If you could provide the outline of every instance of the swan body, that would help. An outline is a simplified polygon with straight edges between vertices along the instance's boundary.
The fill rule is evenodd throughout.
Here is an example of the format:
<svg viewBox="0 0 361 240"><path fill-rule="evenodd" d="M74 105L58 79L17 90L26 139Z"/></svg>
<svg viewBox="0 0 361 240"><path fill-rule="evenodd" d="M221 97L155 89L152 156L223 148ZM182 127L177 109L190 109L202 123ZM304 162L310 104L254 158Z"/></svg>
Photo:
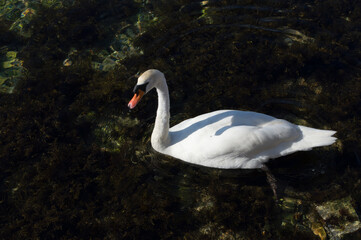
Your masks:
<svg viewBox="0 0 361 240"><path fill-rule="evenodd" d="M158 95L158 106L154 129L151 138L152 147L159 152L191 163L209 167L228 169L241 168L262 168L269 159L287 155L297 151L306 151L316 147L329 145L335 142L335 131L329 130L322 130L296 125L284 120L260 113L254 112L230 110L221 110L208 113L189 119L169 128L170 108L168 89L164 75L156 69L146 70L138 79L138 83L134 89L135 94L128 105L131 109L135 107L145 93L149 92L152 88L156 88Z"/></svg>

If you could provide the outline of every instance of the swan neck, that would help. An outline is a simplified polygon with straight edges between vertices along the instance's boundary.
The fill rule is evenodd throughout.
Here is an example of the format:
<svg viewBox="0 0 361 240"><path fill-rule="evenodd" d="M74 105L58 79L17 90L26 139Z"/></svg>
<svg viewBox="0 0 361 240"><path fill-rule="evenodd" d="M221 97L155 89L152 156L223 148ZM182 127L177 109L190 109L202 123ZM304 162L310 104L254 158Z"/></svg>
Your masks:
<svg viewBox="0 0 361 240"><path fill-rule="evenodd" d="M165 79L163 78L156 88L158 96L158 106L156 118L154 127L151 139L152 146L155 150L160 151L168 146L170 141L169 136L169 124L170 112L169 114L170 105L169 94L167 85Z"/></svg>

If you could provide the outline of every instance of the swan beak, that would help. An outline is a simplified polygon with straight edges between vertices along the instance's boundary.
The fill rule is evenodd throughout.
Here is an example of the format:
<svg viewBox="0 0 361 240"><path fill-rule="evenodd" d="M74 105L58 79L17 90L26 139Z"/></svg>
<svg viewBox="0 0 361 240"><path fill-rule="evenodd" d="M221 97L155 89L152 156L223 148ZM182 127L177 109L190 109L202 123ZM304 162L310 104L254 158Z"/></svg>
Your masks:
<svg viewBox="0 0 361 240"><path fill-rule="evenodd" d="M133 109L138 103L141 99L145 93L145 92L139 89L135 94L128 104L128 107L131 109Z"/></svg>

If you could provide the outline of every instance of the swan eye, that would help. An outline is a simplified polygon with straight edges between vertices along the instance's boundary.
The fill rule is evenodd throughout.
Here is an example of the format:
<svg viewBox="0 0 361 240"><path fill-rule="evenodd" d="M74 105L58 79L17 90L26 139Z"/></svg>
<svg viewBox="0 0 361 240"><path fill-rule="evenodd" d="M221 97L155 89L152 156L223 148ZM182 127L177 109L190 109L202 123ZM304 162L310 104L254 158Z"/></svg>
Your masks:
<svg viewBox="0 0 361 240"><path fill-rule="evenodd" d="M146 82L146 83L139 85L138 84L134 87L133 92L133 93L137 93L139 89L140 90L143 90L141 91L146 92L146 86L147 86L149 82Z"/></svg>

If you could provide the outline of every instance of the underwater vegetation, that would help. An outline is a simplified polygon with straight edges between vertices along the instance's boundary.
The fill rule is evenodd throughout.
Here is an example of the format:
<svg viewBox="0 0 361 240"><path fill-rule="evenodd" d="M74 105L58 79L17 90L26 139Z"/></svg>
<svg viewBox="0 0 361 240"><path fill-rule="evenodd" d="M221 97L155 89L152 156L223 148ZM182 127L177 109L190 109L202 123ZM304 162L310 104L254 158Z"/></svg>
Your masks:
<svg viewBox="0 0 361 240"><path fill-rule="evenodd" d="M8 49L4 48L6 49L2 49L3 54L1 70L0 77L0 91L3 92L8 93L12 93L14 90L19 79L22 75L23 70L22 65L23 64L22 60L16 59L17 53L16 51L5 51Z"/></svg>
<svg viewBox="0 0 361 240"><path fill-rule="evenodd" d="M361 5L356 1L208 1L139 1L123 0L23 1L0 1L0 239L356 239L360 238L361 174L361 110ZM194 166L155 153L150 147L150 138L156 105L155 95L145 96L154 103L130 112L127 107L135 81L134 75L150 68L160 68L167 76L172 102L172 125L190 117L220 108L259 111L300 124L321 128L337 130L338 142L333 146L286 157L270 163L270 167L283 189L282 199L275 200L262 172L238 170L225 171Z"/></svg>

